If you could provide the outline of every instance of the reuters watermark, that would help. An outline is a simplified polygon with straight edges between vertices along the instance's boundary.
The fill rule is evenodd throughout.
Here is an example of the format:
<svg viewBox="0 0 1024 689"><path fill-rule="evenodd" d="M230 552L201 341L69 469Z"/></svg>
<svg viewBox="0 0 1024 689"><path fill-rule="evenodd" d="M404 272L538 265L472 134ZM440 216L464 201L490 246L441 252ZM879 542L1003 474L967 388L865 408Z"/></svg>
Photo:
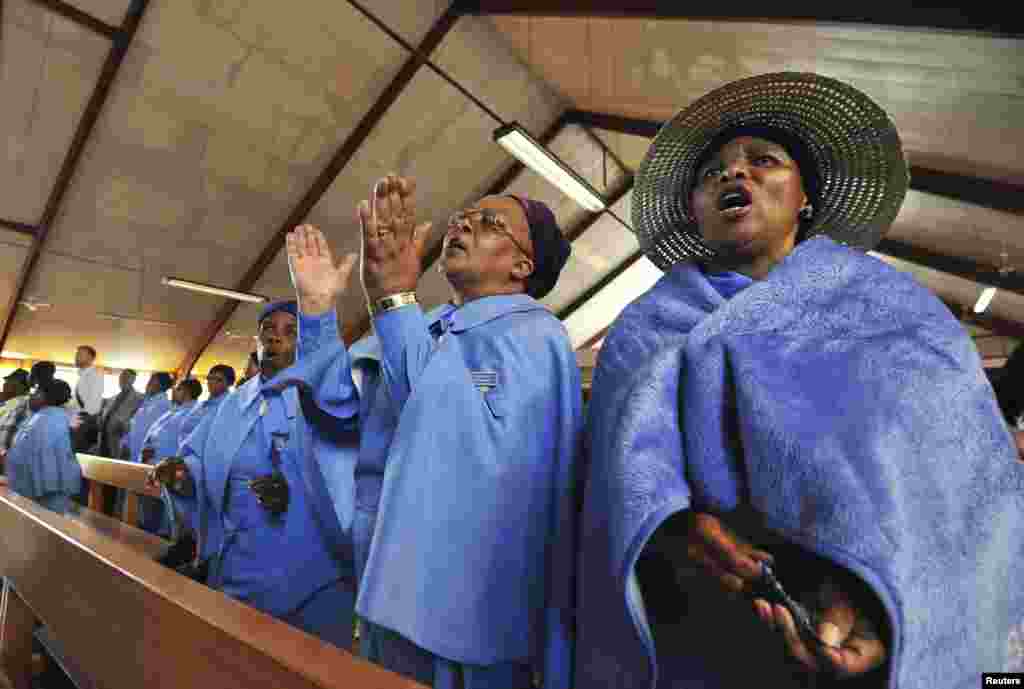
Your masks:
<svg viewBox="0 0 1024 689"><path fill-rule="evenodd" d="M1021 687L1024 689L1024 673L983 673L981 687Z"/></svg>

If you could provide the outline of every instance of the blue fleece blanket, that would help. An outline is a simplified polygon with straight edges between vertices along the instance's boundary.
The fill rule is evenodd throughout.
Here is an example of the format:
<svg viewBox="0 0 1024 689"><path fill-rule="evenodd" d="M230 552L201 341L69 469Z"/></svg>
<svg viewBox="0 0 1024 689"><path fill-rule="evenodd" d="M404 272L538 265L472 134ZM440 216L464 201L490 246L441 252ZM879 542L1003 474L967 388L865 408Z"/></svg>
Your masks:
<svg viewBox="0 0 1024 689"><path fill-rule="evenodd" d="M1024 473L971 340L942 303L909 277L872 258L818 237L803 243L768 275L726 302L694 265L679 265L621 314L602 349L594 381L588 431L590 459L584 508L578 608L576 688L721 686L716 661L688 652L685 637L658 657L634 568L651 534L672 514L688 508L725 513L738 507L753 508L772 532L854 572L876 593L888 614L893 635L885 687L976 687L982 671L1000 671L1019 661L1024 610Z"/></svg>

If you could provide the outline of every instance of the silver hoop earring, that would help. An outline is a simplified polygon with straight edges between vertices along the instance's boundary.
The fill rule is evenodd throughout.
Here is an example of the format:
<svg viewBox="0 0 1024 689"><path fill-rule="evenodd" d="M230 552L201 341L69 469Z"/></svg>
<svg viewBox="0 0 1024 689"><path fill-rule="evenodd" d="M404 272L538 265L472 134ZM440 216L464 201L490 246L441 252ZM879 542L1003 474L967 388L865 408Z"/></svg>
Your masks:
<svg viewBox="0 0 1024 689"><path fill-rule="evenodd" d="M798 216L802 221L808 221L812 219L814 210L812 206L808 205L800 209Z"/></svg>

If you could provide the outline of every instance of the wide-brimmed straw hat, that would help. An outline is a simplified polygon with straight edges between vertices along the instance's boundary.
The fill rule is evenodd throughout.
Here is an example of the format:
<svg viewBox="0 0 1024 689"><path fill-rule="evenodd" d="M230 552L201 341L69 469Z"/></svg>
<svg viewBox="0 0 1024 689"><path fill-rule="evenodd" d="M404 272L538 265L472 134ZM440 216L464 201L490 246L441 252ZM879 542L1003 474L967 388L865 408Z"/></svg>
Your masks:
<svg viewBox="0 0 1024 689"><path fill-rule="evenodd" d="M639 168L634 187L632 218L643 252L664 271L679 261L714 258L715 253L702 239L689 202L698 166L728 139L730 132L771 131L802 149L797 161L805 180L813 179L813 215L803 228L802 238L824 234L844 245L866 250L876 246L898 213L910 180L898 132L887 114L869 96L838 80L811 73L786 72L762 75L733 82L703 96L666 123L655 138Z"/></svg>

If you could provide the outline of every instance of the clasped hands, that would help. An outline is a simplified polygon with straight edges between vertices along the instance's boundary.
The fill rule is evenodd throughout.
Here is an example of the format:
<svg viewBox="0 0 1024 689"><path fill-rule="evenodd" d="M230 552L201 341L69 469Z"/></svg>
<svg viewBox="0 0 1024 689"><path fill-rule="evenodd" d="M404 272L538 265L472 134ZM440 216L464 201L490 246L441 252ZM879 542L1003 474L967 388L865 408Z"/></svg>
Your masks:
<svg viewBox="0 0 1024 689"><path fill-rule="evenodd" d="M790 612L782 605L772 605L762 599L755 599L753 605L755 613L767 627L781 633L792 656L810 671L827 673L840 678L859 675L880 667L887 657L887 651L874 621L853 603L853 591L840 590L839 581L846 581L850 577L826 577L814 597L820 620L816 635L830 647L807 641L802 637ZM687 559L715 581L730 595L740 595L753 590L761 575L761 562L772 561L771 554L756 548L732 531L715 516L705 513L690 512L685 515L685 548Z"/></svg>
<svg viewBox="0 0 1024 689"><path fill-rule="evenodd" d="M172 492L185 497L192 497L195 493L194 483L184 459L180 457L168 457L157 463L147 477L147 484L153 487L165 486Z"/></svg>
<svg viewBox="0 0 1024 689"><path fill-rule="evenodd" d="M290 271L302 314L317 315L333 308L337 298L345 289L358 259L360 263L360 279L367 301L371 304L382 297L403 292L414 292L421 274L426 242L432 223L416 223L415 184L411 179L390 175L375 183L369 199L358 204L357 215L361 230L361 252L347 255L340 263L336 263L329 245L323 233L313 225L301 225L287 235L286 246Z"/></svg>

